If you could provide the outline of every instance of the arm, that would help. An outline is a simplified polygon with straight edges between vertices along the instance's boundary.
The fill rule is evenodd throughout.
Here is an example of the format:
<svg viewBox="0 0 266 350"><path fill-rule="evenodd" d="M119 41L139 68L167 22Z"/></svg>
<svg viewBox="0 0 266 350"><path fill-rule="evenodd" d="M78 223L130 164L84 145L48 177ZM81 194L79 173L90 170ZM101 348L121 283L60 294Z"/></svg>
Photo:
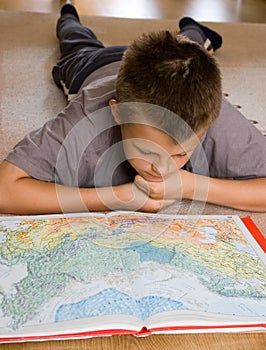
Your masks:
<svg viewBox="0 0 266 350"><path fill-rule="evenodd" d="M266 212L266 178L258 178L246 180L230 180L209 178L209 190L208 194L207 201L211 203L231 207L237 209L249 211L262 212Z"/></svg>
<svg viewBox="0 0 266 350"><path fill-rule="evenodd" d="M150 199L143 191L141 191L132 183L114 187L94 189L96 188L78 188L63 186L34 179L18 167L6 161L0 164L0 213L25 214L43 214L52 213L89 211L120 210L140 210L156 212L164 206L170 204L174 201L166 201Z"/></svg>
<svg viewBox="0 0 266 350"><path fill-rule="evenodd" d="M146 182L141 178L137 177L136 185L145 192L150 194L150 198L163 198L167 199L180 198L203 201L242 210L262 212L266 212L266 178L258 178L246 180L232 180L211 178L191 173L184 170L180 170L177 175L170 176L163 182L150 183Z"/></svg>

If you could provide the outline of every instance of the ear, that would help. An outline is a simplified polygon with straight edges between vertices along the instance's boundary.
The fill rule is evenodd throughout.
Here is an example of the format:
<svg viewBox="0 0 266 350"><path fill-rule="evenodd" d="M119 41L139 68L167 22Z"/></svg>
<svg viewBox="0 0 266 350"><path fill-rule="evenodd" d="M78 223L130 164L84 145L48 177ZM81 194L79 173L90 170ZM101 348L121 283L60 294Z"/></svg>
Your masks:
<svg viewBox="0 0 266 350"><path fill-rule="evenodd" d="M114 118L117 123L117 124L121 124L121 121L119 113L117 106L117 100L113 99L112 98L109 102L109 106L111 107L111 111Z"/></svg>

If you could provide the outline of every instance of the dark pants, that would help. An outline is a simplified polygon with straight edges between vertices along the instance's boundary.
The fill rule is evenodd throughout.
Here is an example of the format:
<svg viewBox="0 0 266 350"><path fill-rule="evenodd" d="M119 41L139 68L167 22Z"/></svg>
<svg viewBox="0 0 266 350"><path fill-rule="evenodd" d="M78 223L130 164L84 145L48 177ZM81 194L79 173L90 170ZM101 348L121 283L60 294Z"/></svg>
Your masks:
<svg viewBox="0 0 266 350"><path fill-rule="evenodd" d="M97 38L93 31L83 26L73 14L65 14L59 18L57 25L57 34L60 43L61 57L53 69L52 74L55 82L59 88L63 89L66 95L76 94L87 76L97 69L105 65L116 61L120 61L127 46L117 46L105 47ZM198 31L194 28L182 32L182 34L202 45L204 44L204 39Z"/></svg>
<svg viewBox="0 0 266 350"><path fill-rule="evenodd" d="M52 73L54 80L58 87L62 89L69 95L76 94L87 76L97 69L105 65L116 61L120 61L127 46L116 46L106 47L99 41L94 33L89 29L80 24L80 23L74 15L70 14L65 14L59 18L57 25L57 34L60 43L61 57L60 59L54 67Z"/></svg>

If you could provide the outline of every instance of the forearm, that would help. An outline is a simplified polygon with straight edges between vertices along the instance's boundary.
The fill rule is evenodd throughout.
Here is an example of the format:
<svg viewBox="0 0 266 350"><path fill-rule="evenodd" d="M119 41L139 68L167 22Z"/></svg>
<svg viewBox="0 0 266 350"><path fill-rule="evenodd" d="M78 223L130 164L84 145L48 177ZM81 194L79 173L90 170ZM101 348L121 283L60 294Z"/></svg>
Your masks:
<svg viewBox="0 0 266 350"><path fill-rule="evenodd" d="M237 209L251 211L266 212L266 178L259 178L247 180L229 180L212 178L195 174L181 169L178 174L174 174L163 182L148 182L139 176L136 179L136 183L138 187L152 198L157 199L174 199L176 200L181 198L186 199L207 202Z"/></svg>
<svg viewBox="0 0 266 350"><path fill-rule="evenodd" d="M113 187L93 188L77 188L58 185L34 179L18 167L8 162L4 161L0 166L0 213L17 214L37 214L60 213L88 211L123 210L139 210L151 212L156 212L165 206L172 204L172 200L165 201L161 200L153 200L147 195L136 187L133 182Z"/></svg>
<svg viewBox="0 0 266 350"><path fill-rule="evenodd" d="M81 188L83 189L68 187L44 182L30 178L23 178L15 181L11 189L7 187L4 191L2 189L0 204L0 213L25 214L41 214L54 213L90 211L100 211L108 209L103 203L99 197L96 189L92 188L93 189Z"/></svg>
<svg viewBox="0 0 266 350"><path fill-rule="evenodd" d="M68 187L38 180L32 178L20 168L8 162L5 161L0 164L0 213L21 214L42 214L67 212L88 211L99 211L107 209L105 205L94 188L90 189L85 188L83 189Z"/></svg>
<svg viewBox="0 0 266 350"><path fill-rule="evenodd" d="M170 205L174 201L153 200L140 191L131 183L113 187L95 188L75 188L58 185L37 180L28 177L17 180L11 185L12 189L7 185L3 191L3 186L0 186L0 213L17 214L24 215L77 212L94 211L121 210L138 210L150 212L156 212L164 206Z"/></svg>
<svg viewBox="0 0 266 350"><path fill-rule="evenodd" d="M237 209L251 211L266 212L266 178L261 178L246 180L232 180L209 178L197 175L195 175L194 188L194 200L205 200L211 203L226 206Z"/></svg>

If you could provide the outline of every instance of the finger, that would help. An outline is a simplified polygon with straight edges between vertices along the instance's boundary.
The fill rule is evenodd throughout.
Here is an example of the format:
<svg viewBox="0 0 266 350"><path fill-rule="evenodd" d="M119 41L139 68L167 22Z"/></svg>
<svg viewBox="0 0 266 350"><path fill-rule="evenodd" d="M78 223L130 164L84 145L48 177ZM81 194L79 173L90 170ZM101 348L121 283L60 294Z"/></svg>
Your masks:
<svg viewBox="0 0 266 350"><path fill-rule="evenodd" d="M168 207L176 202L175 200L155 200L149 199L145 204L140 210L140 211L157 213L158 212L164 208Z"/></svg>
<svg viewBox="0 0 266 350"><path fill-rule="evenodd" d="M163 200L162 207L163 208L167 207L176 203L176 200L174 199L170 199L172 200Z"/></svg>
<svg viewBox="0 0 266 350"><path fill-rule="evenodd" d="M134 182L137 187L142 191L147 194L149 194L150 190L149 185L144 179L139 176L136 176L135 181L136 182Z"/></svg>

